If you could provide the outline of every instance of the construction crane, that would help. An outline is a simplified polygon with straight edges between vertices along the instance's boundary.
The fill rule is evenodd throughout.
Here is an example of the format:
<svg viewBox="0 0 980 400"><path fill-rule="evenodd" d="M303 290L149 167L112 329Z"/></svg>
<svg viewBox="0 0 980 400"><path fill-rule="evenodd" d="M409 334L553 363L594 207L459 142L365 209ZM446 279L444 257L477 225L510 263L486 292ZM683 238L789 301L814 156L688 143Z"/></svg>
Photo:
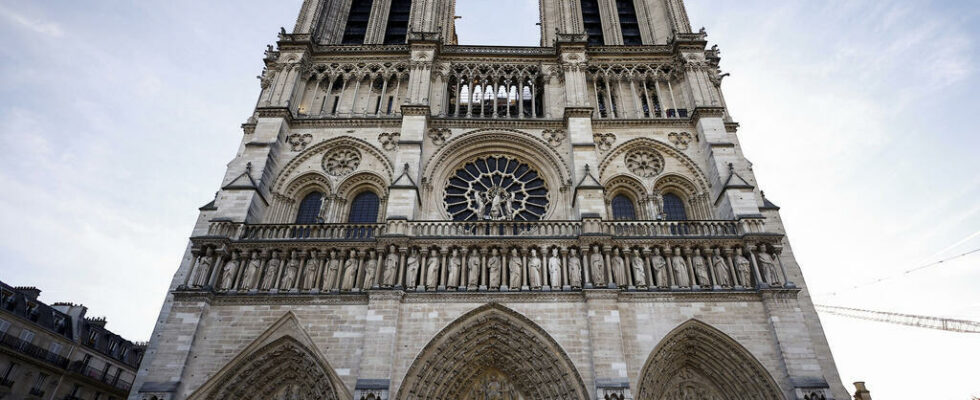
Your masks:
<svg viewBox="0 0 980 400"><path fill-rule="evenodd" d="M815 305L817 311L830 314L851 318L901 325L962 333L980 333L980 322L975 321L951 319L938 317L904 314L834 306L820 305Z"/></svg>

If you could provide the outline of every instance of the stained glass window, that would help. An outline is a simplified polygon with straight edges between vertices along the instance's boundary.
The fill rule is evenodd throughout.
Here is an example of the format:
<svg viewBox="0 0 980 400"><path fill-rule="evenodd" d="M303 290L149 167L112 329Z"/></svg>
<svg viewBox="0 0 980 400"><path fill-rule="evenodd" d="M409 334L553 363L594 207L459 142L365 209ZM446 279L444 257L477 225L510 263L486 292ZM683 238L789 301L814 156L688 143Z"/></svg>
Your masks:
<svg viewBox="0 0 980 400"><path fill-rule="evenodd" d="M313 192L309 194L301 201L295 224L313 224L318 222L319 214L323 199L323 194L319 192Z"/></svg>
<svg viewBox="0 0 980 400"><path fill-rule="evenodd" d="M636 216L635 207L632 201L624 195L618 195L613 198L612 202L613 218L616 220L635 220Z"/></svg>
<svg viewBox="0 0 980 400"><path fill-rule="evenodd" d="M668 193L663 196L664 211L666 215L666 220L675 221L682 221L688 219L682 199L676 195Z"/></svg>
<svg viewBox="0 0 980 400"><path fill-rule="evenodd" d="M374 223L378 222L378 218L380 203L380 199L374 192L366 191L357 195L352 202L348 218L348 222L353 223Z"/></svg>

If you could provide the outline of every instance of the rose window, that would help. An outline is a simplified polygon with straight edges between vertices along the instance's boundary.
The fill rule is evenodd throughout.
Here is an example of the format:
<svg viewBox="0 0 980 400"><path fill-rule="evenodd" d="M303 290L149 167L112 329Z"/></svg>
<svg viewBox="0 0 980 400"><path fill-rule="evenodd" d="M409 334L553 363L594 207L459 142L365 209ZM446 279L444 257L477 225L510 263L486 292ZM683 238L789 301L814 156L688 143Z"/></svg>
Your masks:
<svg viewBox="0 0 980 400"><path fill-rule="evenodd" d="M664 167L664 159L660 154L652 150L637 150L630 153L626 156L626 164L628 169L635 174L644 178L651 178L661 173Z"/></svg>
<svg viewBox="0 0 980 400"><path fill-rule="evenodd" d="M544 181L537 172L525 163L506 156L490 156L479 158L466 164L456 171L449 179L446 187L445 206L454 221L475 221L484 220L507 221L538 221L544 216L548 205L548 192Z"/></svg>

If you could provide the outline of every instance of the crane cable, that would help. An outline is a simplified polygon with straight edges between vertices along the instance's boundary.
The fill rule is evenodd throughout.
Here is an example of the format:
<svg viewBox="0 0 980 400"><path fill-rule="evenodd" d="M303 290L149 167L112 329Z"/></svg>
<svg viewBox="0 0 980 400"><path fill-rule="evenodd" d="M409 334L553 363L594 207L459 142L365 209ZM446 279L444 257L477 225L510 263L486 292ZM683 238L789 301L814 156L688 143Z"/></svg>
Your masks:
<svg viewBox="0 0 980 400"><path fill-rule="evenodd" d="M894 275L888 276L871 281L859 284L849 287L829 292L817 294L814 296L827 297L832 297L845 292L860 288L874 285L909 274L917 272L921 270L940 265L950 261L964 257L975 253L980 252L980 248L978 248L973 250L938 261L913 268Z"/></svg>

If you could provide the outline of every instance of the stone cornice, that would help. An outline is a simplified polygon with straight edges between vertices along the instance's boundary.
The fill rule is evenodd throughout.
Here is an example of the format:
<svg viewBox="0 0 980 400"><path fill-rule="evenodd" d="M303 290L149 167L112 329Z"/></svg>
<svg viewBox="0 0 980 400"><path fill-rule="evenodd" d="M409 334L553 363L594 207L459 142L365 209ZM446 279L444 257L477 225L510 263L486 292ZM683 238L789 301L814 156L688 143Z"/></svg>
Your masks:
<svg viewBox="0 0 980 400"><path fill-rule="evenodd" d="M723 107L709 106L698 106L694 111L692 116L692 120L696 121L702 118L723 118L725 114L725 110Z"/></svg>
<svg viewBox="0 0 980 400"><path fill-rule="evenodd" d="M293 120L289 125L293 128L321 128L344 127L383 127L387 128L400 127L402 122L401 117L361 117L339 118L314 118L306 117Z"/></svg>
<svg viewBox="0 0 980 400"><path fill-rule="evenodd" d="M427 105L402 105L401 107L402 115L407 116L430 116L430 107Z"/></svg>

